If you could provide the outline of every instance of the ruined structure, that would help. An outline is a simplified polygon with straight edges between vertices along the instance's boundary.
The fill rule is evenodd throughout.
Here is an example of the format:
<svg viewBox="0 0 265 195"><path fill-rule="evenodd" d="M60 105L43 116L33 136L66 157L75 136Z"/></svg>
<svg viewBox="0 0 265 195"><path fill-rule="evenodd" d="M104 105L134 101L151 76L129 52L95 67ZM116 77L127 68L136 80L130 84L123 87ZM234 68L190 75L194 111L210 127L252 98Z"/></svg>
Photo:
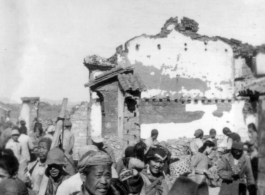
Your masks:
<svg viewBox="0 0 265 195"><path fill-rule="evenodd" d="M121 138L128 144L132 144L140 140L139 106L140 102L140 94L145 88L144 84L138 75L134 71L134 67L128 67L124 68L120 66L118 66L97 76L94 76L100 71L96 72L90 68L88 63L94 59L89 58L91 59L87 59L87 66L90 71L93 78L86 86L93 90L92 97L90 114L91 122L91 130L97 134L101 133L103 136L110 135L115 135ZM96 109L99 110L95 113L94 113Z"/></svg>
<svg viewBox="0 0 265 195"><path fill-rule="evenodd" d="M78 157L78 152L80 148L81 147L87 145L87 139L91 138L88 129L88 103L86 102L82 102L80 105L76 106L71 115L70 119L72 123L72 127L71 131L74 135L75 139L75 143L73 153L73 159L75 160L79 160Z"/></svg>
<svg viewBox="0 0 265 195"><path fill-rule="evenodd" d="M11 110L9 107L2 103L0 103L0 118L1 122L6 121L7 118L10 118L10 114Z"/></svg>
<svg viewBox="0 0 265 195"><path fill-rule="evenodd" d="M21 97L22 103L22 107L20 113L20 119L24 119L26 121L26 125L28 132L26 133L30 134L33 130L33 126L32 125L35 118L38 118L38 110L40 98L38 97L23 97L22 99Z"/></svg>
<svg viewBox="0 0 265 195"><path fill-rule="evenodd" d="M260 48L249 45L235 39L229 39L217 36L213 37L198 34L199 25L193 20L184 17L180 22L177 18L170 18L157 35L143 35L133 38L117 48L115 54L109 60L95 55L86 57L83 64L88 68L90 81L86 86L90 88L92 100L91 113L97 113L97 115L91 115L91 130L100 134L116 134L129 140L138 139L139 130L141 130L141 137L146 138L150 135L150 131L154 128L159 129L159 140L165 140L183 136L192 137L195 129L202 128L207 134L210 129L215 128L220 135L224 127L229 127L233 131L238 132L243 139L247 139L247 123L256 122L256 112L252 112L255 100L248 95L238 96L239 92L245 91L257 80L254 69L256 65L264 62L265 52ZM133 84L129 92L123 87L123 83L140 83L139 89L134 90ZM131 79L122 79L126 77Z"/></svg>

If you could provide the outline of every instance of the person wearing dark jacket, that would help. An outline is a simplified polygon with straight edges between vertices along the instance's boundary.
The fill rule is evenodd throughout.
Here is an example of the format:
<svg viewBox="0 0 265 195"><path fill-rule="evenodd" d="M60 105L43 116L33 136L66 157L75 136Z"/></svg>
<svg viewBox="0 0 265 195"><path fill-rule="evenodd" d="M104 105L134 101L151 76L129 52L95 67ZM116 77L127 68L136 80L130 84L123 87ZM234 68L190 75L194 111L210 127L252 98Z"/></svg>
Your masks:
<svg viewBox="0 0 265 195"><path fill-rule="evenodd" d="M57 190L59 186L60 186L62 182L70 177L66 172L63 167L67 164L65 160L64 159L64 155L63 151L59 148L52 148L54 149L50 150L47 156L47 159L45 163L48 166L45 172L45 175L49 178L48 183L46 190L45 195L56 195Z"/></svg>
<svg viewBox="0 0 265 195"><path fill-rule="evenodd" d="M0 152L0 194L3 195L7 194L10 195L28 195L28 191L26 185L19 179L17 177L19 166L18 160L17 159L13 154L8 151L5 151L5 150Z"/></svg>
<svg viewBox="0 0 265 195"><path fill-rule="evenodd" d="M23 120L20 120L20 129L19 127L20 134L24 134L27 135L27 129L25 120L21 119Z"/></svg>
<svg viewBox="0 0 265 195"><path fill-rule="evenodd" d="M218 174L223 181L222 182L219 195L246 195L247 189L248 186L249 194L252 195L256 194L255 183L253 175L251 166L250 159L249 157L243 154L243 143L239 142L233 142L232 148L230 153L224 155L219 159L217 168L218 170ZM245 184L245 178L247 182Z"/></svg>

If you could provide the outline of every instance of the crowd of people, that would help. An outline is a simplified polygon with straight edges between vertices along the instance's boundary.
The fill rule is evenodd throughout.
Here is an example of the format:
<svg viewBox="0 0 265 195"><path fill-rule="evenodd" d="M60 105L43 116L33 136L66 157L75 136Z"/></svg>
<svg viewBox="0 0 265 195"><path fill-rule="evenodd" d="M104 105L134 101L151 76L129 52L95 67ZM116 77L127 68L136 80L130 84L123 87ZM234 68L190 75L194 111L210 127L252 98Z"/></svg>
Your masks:
<svg viewBox="0 0 265 195"><path fill-rule="evenodd" d="M224 139L220 141L216 139L216 129L211 129L206 137L202 129L195 130L194 137L189 143L190 151L190 170L177 177L174 181L170 180L170 167L172 162L170 150L158 142L159 130L153 129L149 138L125 148L123 156L117 161L113 149L105 143L101 136L91 138L91 144L80 148L78 152L79 161L74 161L72 157L75 139L71 130L72 124L70 120L65 120L59 138L59 143L55 148L52 144L55 128L51 119L47 128L43 129L42 124L36 120L34 126L32 134L28 135L25 121L21 119L17 127L9 121L5 122L2 126L0 133L0 195L8 195L112 195L175 195L209 194L209 187L213 178L208 170L213 164L213 159L217 160L217 172L220 183L215 185L220 187L219 195L235 195L256 194L258 152L257 147L257 130L254 124L248 124L250 141L242 142L240 136L226 127L223 129Z"/></svg>

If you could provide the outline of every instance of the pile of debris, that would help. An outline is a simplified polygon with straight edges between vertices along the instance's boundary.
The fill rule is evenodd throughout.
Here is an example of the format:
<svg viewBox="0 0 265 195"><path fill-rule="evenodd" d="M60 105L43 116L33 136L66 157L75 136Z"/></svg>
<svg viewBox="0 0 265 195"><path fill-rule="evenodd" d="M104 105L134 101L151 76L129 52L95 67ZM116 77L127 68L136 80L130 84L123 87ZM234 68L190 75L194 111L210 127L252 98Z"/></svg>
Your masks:
<svg viewBox="0 0 265 195"><path fill-rule="evenodd" d="M181 31L179 32L186 31L191 31L196 33L199 29L199 24L194 20L190 19L186 17L182 17L184 18L180 21L182 22L180 23L176 26L176 30Z"/></svg>
<svg viewBox="0 0 265 195"><path fill-rule="evenodd" d="M125 144L124 144L122 139L121 139L117 136L110 135L106 135L105 137L104 135L104 143L105 143L111 147L113 149L116 161L116 162L122 157L123 157L124 152L125 148Z"/></svg>

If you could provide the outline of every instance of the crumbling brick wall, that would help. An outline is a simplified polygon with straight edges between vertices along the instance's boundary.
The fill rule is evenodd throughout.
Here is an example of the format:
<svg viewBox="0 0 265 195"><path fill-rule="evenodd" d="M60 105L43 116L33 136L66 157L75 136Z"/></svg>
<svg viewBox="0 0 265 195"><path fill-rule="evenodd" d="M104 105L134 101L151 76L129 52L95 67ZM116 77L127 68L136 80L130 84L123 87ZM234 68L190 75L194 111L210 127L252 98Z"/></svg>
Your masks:
<svg viewBox="0 0 265 195"><path fill-rule="evenodd" d="M88 103L86 102L82 102L81 105L77 106L74 112L74 113L71 114L72 130L71 130L75 137L75 143L73 151L73 156L74 160L78 160L78 151L79 149L87 144L87 140L90 135L90 133L88 127L88 121L87 123L88 117Z"/></svg>
<svg viewBox="0 0 265 195"><path fill-rule="evenodd" d="M105 85L97 89L97 91L101 94L103 99L102 102L102 136L109 135L118 135L118 109L118 98L117 100L118 94L118 82L116 81L112 81L114 82L111 82L107 85Z"/></svg>
<svg viewBox="0 0 265 195"><path fill-rule="evenodd" d="M133 145L136 143L140 140L140 129L139 110L139 106L140 98L136 96L132 98L125 98L124 116L123 135L123 139L125 143L123 143L127 146L129 145Z"/></svg>

